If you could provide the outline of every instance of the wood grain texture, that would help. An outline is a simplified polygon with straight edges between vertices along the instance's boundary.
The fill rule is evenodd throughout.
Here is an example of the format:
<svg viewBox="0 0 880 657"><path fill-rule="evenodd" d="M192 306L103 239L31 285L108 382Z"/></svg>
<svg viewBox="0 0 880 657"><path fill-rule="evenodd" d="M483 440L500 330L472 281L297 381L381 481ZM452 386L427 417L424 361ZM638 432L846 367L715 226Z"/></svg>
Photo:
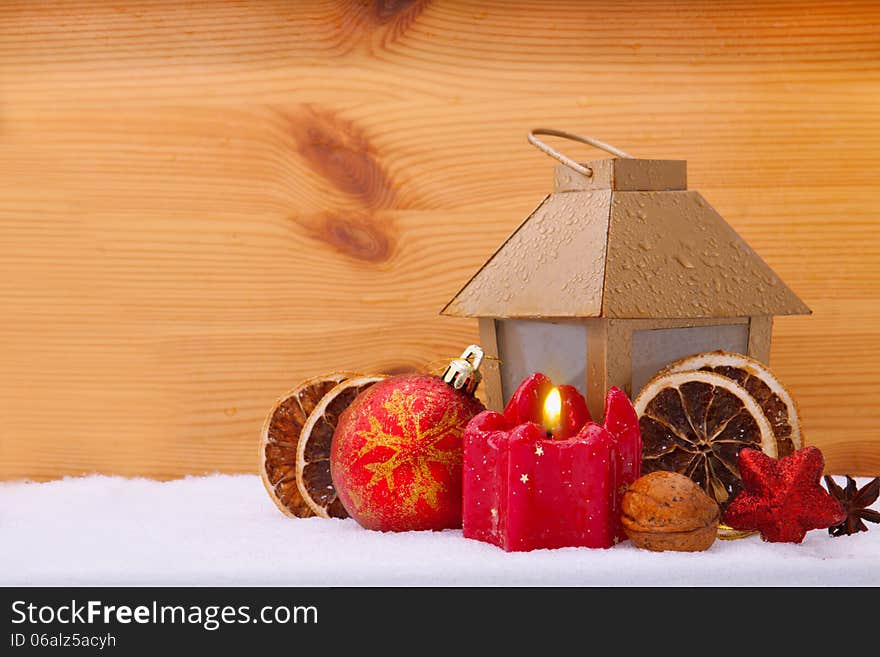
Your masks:
<svg viewBox="0 0 880 657"><path fill-rule="evenodd" d="M880 187L880 4L873 2L700 2L384 1L22 2L0 4L0 478L50 478L93 471L164 478L215 471L252 472L259 426L274 398L304 376L335 369L403 371L458 352L478 335L476 322L438 317L439 309L553 186L553 163L525 142L527 129L544 125L594 134L640 157L688 159L689 188L699 190L813 309L813 317L777 319L771 364L799 401L808 441L823 448L831 471L858 474L880 473ZM585 147L571 152L585 160L597 155Z"/></svg>

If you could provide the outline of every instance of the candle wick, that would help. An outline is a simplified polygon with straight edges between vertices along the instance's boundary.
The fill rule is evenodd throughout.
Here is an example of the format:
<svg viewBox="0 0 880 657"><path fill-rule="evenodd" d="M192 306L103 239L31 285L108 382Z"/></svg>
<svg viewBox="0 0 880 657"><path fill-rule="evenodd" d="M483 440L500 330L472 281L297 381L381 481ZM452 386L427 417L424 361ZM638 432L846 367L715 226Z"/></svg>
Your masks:
<svg viewBox="0 0 880 657"><path fill-rule="evenodd" d="M552 439L553 438L553 434L552 431L548 430L546 432L546 436L548 439Z"/></svg>

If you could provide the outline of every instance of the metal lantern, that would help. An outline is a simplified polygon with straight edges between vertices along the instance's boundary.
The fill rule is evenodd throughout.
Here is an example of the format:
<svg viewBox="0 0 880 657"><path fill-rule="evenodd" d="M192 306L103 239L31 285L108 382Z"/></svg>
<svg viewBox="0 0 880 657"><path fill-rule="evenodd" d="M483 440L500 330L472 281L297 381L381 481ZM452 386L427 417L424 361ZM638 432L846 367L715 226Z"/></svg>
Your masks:
<svg viewBox="0 0 880 657"><path fill-rule="evenodd" d="M537 130L529 135L531 142L563 163L555 168L554 188L444 308L445 315L479 318L481 347L500 360L490 360L483 366L488 406L499 410L525 375L541 370L559 384L570 383L584 392L593 417L601 417L606 390L613 384L634 396L654 373L671 362L696 353L717 349L745 354L767 363L769 358L773 315L810 314L810 310L697 191L686 189L686 161L637 159L594 139L554 130ZM538 140L535 134L553 134L598 146L616 156L581 164L570 159Z"/></svg>

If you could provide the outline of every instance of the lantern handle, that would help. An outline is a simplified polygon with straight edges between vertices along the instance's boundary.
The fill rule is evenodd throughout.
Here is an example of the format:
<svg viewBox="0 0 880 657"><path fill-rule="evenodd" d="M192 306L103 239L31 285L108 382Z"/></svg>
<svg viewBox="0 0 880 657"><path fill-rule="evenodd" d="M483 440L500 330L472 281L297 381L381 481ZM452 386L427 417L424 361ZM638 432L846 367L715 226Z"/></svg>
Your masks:
<svg viewBox="0 0 880 657"><path fill-rule="evenodd" d="M546 128L539 128L529 131L527 141L546 154L579 173L588 177L592 176L592 169L575 161L538 139L536 135L554 136L590 145L621 158L633 158L629 154L611 145L592 137L577 134L561 130Z"/></svg>

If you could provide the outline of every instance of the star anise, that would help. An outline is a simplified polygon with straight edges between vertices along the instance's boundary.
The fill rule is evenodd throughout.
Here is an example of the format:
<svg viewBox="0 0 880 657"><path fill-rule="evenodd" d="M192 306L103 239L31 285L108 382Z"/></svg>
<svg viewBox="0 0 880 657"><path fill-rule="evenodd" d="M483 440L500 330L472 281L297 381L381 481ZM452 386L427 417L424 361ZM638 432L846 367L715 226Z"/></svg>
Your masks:
<svg viewBox="0 0 880 657"><path fill-rule="evenodd" d="M847 484L844 489L836 483L832 477L826 475L824 479L829 492L843 504L847 514L846 520L838 526L827 529L832 536L850 535L869 530L862 520L880 524L880 512L868 508L877 500L880 493L880 477L875 478L860 489L857 489L855 480L847 475Z"/></svg>

